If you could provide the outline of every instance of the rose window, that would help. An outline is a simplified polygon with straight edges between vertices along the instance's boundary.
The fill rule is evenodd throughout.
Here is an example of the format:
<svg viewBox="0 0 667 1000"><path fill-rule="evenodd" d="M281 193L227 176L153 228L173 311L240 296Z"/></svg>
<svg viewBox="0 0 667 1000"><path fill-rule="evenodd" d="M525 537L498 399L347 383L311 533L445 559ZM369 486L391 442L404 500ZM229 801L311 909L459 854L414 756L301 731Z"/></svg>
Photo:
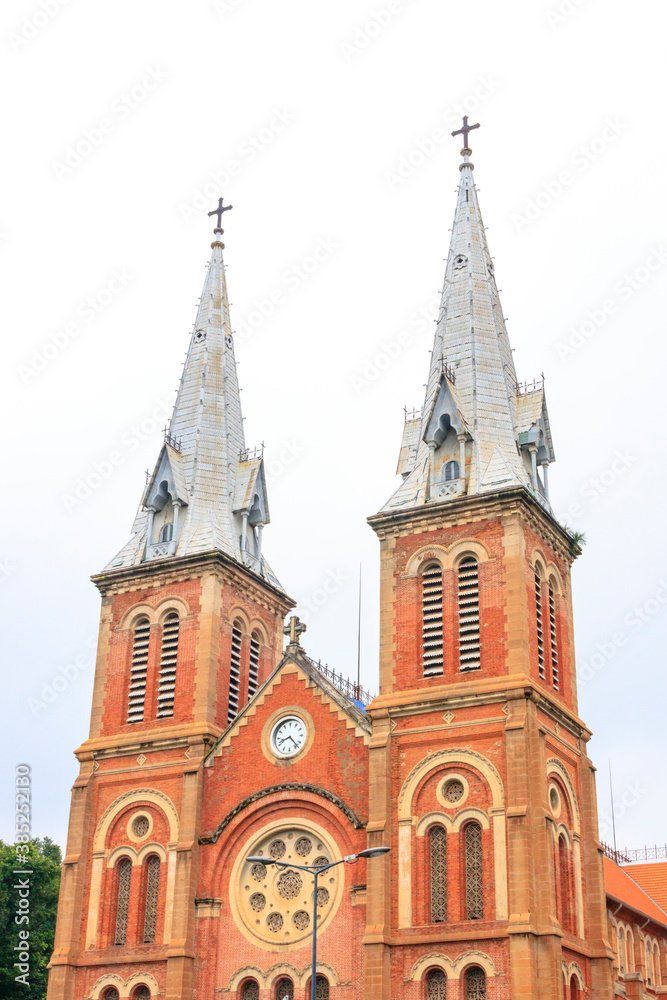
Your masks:
<svg viewBox="0 0 667 1000"><path fill-rule="evenodd" d="M446 802L454 804L458 803L463 798L465 791L463 783L457 779L453 779L445 783L443 791Z"/></svg>
<svg viewBox="0 0 667 1000"><path fill-rule="evenodd" d="M262 946L272 950L277 945L303 944L312 935L313 923L312 915L314 876L297 868L301 865L321 868L340 858L341 854L330 839L298 826L279 830L275 828L244 846L230 880L229 891L235 920ZM320 930L328 924L339 906L345 886L345 870L342 865L323 872L318 879L317 906L317 925ZM245 860L254 856L271 857L281 865L267 865Z"/></svg>

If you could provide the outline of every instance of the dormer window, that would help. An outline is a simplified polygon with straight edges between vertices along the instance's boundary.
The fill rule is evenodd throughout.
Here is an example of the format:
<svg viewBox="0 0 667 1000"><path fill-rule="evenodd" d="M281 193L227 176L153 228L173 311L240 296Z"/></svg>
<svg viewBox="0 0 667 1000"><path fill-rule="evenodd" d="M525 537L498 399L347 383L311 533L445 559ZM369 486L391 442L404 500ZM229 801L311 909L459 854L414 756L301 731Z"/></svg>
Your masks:
<svg viewBox="0 0 667 1000"><path fill-rule="evenodd" d="M163 525L160 531L160 542L170 542L173 538L173 525L171 522Z"/></svg>
<svg viewBox="0 0 667 1000"><path fill-rule="evenodd" d="M444 469L444 477L445 481L452 481L460 478L460 469L459 462L455 460L451 460L446 463Z"/></svg>

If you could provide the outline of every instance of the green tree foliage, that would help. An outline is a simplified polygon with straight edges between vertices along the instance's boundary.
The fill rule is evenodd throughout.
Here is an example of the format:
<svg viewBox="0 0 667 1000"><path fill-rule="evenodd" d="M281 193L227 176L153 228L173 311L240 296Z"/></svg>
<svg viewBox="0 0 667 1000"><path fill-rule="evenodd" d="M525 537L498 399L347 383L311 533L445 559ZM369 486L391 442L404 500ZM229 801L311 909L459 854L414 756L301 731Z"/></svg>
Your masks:
<svg viewBox="0 0 667 1000"><path fill-rule="evenodd" d="M26 859L25 863L17 862L16 846L0 842L0 997L4 1000L45 1000L48 974L47 967L53 948L60 877L61 850L49 837L34 840L26 845L28 852L20 855ZM14 979L22 972L13 965L19 960L15 946L26 943L19 938L20 930L29 931L29 972L26 977L27 985ZM19 894L16 885L29 879L29 923L16 924Z"/></svg>

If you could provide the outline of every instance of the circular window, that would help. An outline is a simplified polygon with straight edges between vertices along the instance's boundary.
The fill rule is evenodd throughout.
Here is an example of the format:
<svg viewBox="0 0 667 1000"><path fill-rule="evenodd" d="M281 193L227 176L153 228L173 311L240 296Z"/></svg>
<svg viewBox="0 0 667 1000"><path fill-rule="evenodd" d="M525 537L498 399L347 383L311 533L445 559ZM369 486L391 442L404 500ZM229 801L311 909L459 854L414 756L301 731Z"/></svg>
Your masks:
<svg viewBox="0 0 667 1000"><path fill-rule="evenodd" d="M307 837L298 838L295 844L295 850L299 856L304 857L310 854L312 850L312 841Z"/></svg>
<svg viewBox="0 0 667 1000"><path fill-rule="evenodd" d="M133 832L137 838L144 838L148 834L150 827L150 822L148 816L139 816L134 819L132 824Z"/></svg>
<svg viewBox="0 0 667 1000"><path fill-rule="evenodd" d="M560 814L561 810L561 801L558 789L556 785L552 784L549 789L549 804L552 812L557 818Z"/></svg>
<svg viewBox="0 0 667 1000"><path fill-rule="evenodd" d="M290 870L282 871L277 881L277 889L278 893L283 899L290 900L296 898L301 892L303 885L303 881L300 875L297 871Z"/></svg>
<svg viewBox="0 0 667 1000"><path fill-rule="evenodd" d="M304 931L310 926L310 916L308 912L304 910L298 910L293 916L293 922L298 931Z"/></svg>
<svg viewBox="0 0 667 1000"><path fill-rule="evenodd" d="M283 918L281 914L277 912L272 912L267 918L266 922L269 929L271 931L275 934L281 930L283 926Z"/></svg>
<svg viewBox="0 0 667 1000"><path fill-rule="evenodd" d="M267 876L267 870L266 866L260 863L256 863L252 865L250 872L251 876L255 881L260 882L264 881Z"/></svg>
<svg viewBox="0 0 667 1000"><path fill-rule="evenodd" d="M277 860L282 859L286 852L286 846L283 840L279 839L275 839L271 844L269 848L269 853L271 857Z"/></svg>
<svg viewBox="0 0 667 1000"><path fill-rule="evenodd" d="M446 802L453 804L459 803L463 798L465 794L465 789L463 783L457 779L451 779L446 781L443 787L443 796Z"/></svg>

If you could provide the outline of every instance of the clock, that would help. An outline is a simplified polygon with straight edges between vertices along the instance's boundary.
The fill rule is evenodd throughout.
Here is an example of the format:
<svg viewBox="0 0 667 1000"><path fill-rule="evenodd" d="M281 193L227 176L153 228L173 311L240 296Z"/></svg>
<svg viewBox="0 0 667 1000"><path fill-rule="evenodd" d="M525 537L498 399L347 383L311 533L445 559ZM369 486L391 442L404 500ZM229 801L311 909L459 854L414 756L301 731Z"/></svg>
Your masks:
<svg viewBox="0 0 667 1000"><path fill-rule="evenodd" d="M302 750L306 742L307 734L306 726L302 719L297 716L292 715L281 718L274 726L271 736L271 748L278 757L286 758L294 756Z"/></svg>

